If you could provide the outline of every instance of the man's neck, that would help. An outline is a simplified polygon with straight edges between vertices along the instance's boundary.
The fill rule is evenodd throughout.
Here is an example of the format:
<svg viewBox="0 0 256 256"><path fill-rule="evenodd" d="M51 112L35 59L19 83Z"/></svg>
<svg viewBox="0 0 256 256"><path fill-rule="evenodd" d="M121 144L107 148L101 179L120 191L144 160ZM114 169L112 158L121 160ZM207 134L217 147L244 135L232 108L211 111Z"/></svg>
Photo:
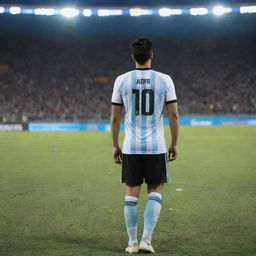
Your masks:
<svg viewBox="0 0 256 256"><path fill-rule="evenodd" d="M151 69L151 60L148 61L144 64L140 64L136 62L136 69Z"/></svg>

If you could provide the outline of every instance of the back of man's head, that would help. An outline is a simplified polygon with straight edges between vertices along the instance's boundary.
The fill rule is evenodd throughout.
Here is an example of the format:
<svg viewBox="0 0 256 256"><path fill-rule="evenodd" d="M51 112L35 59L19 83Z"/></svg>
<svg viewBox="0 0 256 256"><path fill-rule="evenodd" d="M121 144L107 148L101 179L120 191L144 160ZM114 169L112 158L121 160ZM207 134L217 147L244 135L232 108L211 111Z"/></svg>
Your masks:
<svg viewBox="0 0 256 256"><path fill-rule="evenodd" d="M152 41L147 38L139 38L132 43L132 53L135 60L137 62L142 65L146 63L152 56Z"/></svg>

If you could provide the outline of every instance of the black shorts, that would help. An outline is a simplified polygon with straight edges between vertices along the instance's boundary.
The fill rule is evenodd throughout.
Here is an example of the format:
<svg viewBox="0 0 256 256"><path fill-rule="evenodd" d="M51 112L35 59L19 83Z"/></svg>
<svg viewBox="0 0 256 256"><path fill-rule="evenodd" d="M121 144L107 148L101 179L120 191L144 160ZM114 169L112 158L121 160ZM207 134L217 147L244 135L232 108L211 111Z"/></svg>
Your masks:
<svg viewBox="0 0 256 256"><path fill-rule="evenodd" d="M168 182L166 154L155 154L157 155L149 154L123 154L122 165L122 183L126 183L127 185L136 186L142 184L145 179L145 183L155 185Z"/></svg>

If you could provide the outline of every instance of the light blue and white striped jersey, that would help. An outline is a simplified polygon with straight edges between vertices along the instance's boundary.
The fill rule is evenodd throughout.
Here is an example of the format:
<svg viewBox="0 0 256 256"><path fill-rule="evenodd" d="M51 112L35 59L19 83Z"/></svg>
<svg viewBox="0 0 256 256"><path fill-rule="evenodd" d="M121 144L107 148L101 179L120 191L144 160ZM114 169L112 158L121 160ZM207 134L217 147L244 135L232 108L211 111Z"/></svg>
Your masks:
<svg viewBox="0 0 256 256"><path fill-rule="evenodd" d="M163 117L163 112L164 104L173 103L177 101L174 84L170 76L150 69L137 69L118 76L115 82L112 97L112 104L120 105L124 105L125 113L125 137L122 152L126 154L161 154L167 152L164 136Z"/></svg>

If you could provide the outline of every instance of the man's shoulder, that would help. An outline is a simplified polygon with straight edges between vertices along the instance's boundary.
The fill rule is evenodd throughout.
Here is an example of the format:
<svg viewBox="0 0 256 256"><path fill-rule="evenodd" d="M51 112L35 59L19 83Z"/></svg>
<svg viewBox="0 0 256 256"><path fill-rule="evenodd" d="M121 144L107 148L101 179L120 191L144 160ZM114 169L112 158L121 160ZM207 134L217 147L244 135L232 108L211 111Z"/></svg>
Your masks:
<svg viewBox="0 0 256 256"><path fill-rule="evenodd" d="M170 80L171 78L172 77L168 74L161 72L153 70L155 73L157 75L163 79L166 80Z"/></svg>
<svg viewBox="0 0 256 256"><path fill-rule="evenodd" d="M132 72L134 72L134 70L130 70L132 71L129 71L125 73L121 74L117 76L116 80L120 80L119 81L123 80L130 75L131 75Z"/></svg>

